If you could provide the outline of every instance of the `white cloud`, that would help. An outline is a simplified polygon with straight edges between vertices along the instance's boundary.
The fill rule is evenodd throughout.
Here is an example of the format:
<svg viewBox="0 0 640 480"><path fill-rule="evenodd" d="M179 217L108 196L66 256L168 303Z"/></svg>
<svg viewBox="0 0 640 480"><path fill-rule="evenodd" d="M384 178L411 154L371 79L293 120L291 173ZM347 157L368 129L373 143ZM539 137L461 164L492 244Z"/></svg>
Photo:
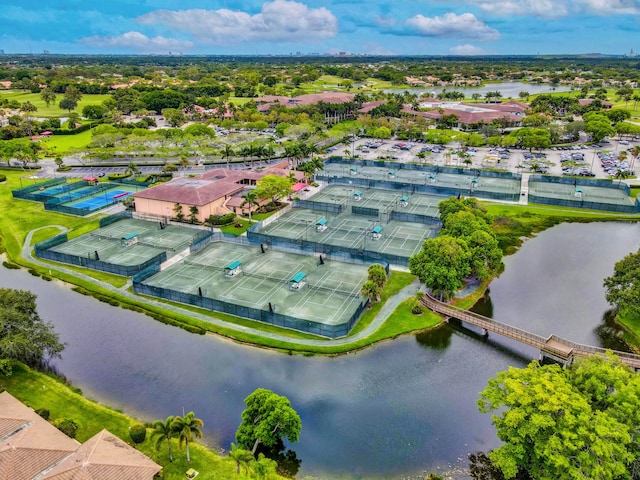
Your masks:
<svg viewBox="0 0 640 480"><path fill-rule="evenodd" d="M325 7L310 9L305 4L287 0L275 0L263 4L260 13L252 15L245 12L225 9L214 10L192 9L179 11L157 10L138 17L137 21L144 24L162 24L174 29L188 32L201 41L212 44L232 44L250 41L274 41L297 42L309 41L335 36L338 31L337 18Z"/></svg>
<svg viewBox="0 0 640 480"><path fill-rule="evenodd" d="M94 36L81 39L78 42L100 48L120 49L144 53L155 53L182 52L192 49L194 46L193 42L180 40L158 36L151 38L139 32L132 31L118 36Z"/></svg>
<svg viewBox="0 0 640 480"><path fill-rule="evenodd" d="M587 13L591 13L604 16L615 15L640 15L640 1L636 0L574 0L574 5L576 9Z"/></svg>
<svg viewBox="0 0 640 480"><path fill-rule="evenodd" d="M470 13L464 13L460 15L453 13L447 13L444 15L431 18L419 14L407 20L406 23L416 29L421 35L433 37L457 37L468 38L485 41L497 40L500 36L498 31L491 28L472 14Z"/></svg>
<svg viewBox="0 0 640 480"><path fill-rule="evenodd" d="M561 0L478 0L474 2L482 9L492 14L500 16L524 16L528 15L546 18L556 18L568 15L568 9L565 1Z"/></svg>
<svg viewBox="0 0 640 480"><path fill-rule="evenodd" d="M634 0L470 0L470 2L485 11L497 16L533 16L545 18L556 18L565 17L574 13L589 14L600 16L623 15L640 15L640 0Z"/></svg>
<svg viewBox="0 0 640 480"><path fill-rule="evenodd" d="M482 48L469 44L465 44L463 45L459 45L451 48L450 51L453 55L463 55L467 56L476 55L484 55L486 52Z"/></svg>

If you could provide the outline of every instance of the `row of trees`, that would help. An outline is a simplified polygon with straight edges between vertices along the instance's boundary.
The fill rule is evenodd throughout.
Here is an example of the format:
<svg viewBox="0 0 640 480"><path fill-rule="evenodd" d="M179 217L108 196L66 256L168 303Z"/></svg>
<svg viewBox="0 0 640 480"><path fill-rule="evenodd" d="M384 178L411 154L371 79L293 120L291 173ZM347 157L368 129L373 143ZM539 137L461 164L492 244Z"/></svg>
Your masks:
<svg viewBox="0 0 640 480"><path fill-rule="evenodd" d="M473 277L482 280L488 279L502 267L502 257L503 253L491 228L491 219L475 198L452 198L439 203L440 218L443 227L438 236L424 242L420 251L409 259L409 269L423 284L441 298L449 298L464 285L466 278Z"/></svg>

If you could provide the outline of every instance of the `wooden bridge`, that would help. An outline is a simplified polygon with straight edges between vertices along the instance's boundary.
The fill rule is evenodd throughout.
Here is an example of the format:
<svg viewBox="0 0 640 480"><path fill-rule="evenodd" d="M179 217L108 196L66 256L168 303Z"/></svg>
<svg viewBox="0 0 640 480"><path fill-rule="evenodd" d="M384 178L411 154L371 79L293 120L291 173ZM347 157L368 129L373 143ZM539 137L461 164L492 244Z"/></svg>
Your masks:
<svg viewBox="0 0 640 480"><path fill-rule="evenodd" d="M602 348L579 344L553 335L546 337L531 333L516 327L496 321L482 315L441 302L426 293L421 299L421 303L429 309L446 317L453 318L475 325L483 329L484 333L493 332L539 349L543 355L566 364L571 363L575 357L592 355L605 356L607 351L612 351ZM612 352L623 362L636 370L640 370L640 355L617 351Z"/></svg>

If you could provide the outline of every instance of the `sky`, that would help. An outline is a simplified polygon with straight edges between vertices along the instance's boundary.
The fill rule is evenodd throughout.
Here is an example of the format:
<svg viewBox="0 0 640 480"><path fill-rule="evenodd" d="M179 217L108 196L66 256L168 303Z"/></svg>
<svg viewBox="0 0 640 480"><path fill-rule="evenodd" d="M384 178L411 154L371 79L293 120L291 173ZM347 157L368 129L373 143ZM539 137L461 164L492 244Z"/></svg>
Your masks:
<svg viewBox="0 0 640 480"><path fill-rule="evenodd" d="M618 55L640 50L640 0L265 0L38 0L0 0L0 49L7 53L41 53L46 50L58 54L198 54L220 55L241 54L253 55L328 54L421 55L517 55L597 53Z"/></svg>

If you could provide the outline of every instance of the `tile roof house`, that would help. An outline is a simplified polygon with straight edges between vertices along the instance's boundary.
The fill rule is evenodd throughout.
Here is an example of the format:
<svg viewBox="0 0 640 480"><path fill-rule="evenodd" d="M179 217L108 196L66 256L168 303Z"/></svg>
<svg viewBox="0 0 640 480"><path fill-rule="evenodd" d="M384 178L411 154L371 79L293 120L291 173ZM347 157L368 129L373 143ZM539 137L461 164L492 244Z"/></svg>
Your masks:
<svg viewBox="0 0 640 480"><path fill-rule="evenodd" d="M120 480L151 480L162 468L151 460L110 433L104 430L83 444L71 439L32 410L7 392L1 392L0 397L0 480Z"/></svg>
<svg viewBox="0 0 640 480"><path fill-rule="evenodd" d="M133 194L136 212L157 217L175 217L175 205L180 204L185 218L190 214L190 207L195 206L198 210L196 217L197 222L204 222L212 215L223 215L234 211L238 213L239 201L233 199L239 197L245 190L247 186L255 186L260 179L267 175L288 176L292 173L296 180L304 177L304 173L275 166L261 171L239 171L223 168L216 169L194 177L178 177L166 183ZM252 209L258 208L253 205Z"/></svg>

